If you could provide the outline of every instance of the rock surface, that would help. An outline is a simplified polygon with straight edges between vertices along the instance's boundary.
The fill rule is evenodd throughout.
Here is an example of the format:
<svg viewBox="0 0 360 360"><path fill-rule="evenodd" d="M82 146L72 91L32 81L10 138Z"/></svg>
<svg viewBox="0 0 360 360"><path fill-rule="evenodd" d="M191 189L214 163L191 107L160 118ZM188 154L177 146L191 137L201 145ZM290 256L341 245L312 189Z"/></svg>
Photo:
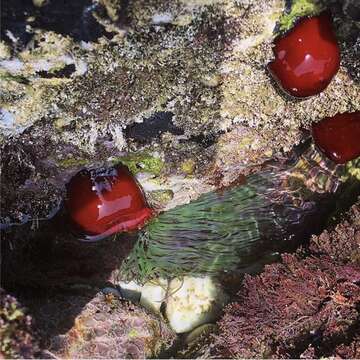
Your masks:
<svg viewBox="0 0 360 360"><path fill-rule="evenodd" d="M61 294L49 294L35 298L28 298L28 305L33 311L38 331L41 336L44 349L59 358L142 358L157 357L163 350L171 345L174 339L174 334L164 322L150 314L140 307L121 300L111 294L106 295L99 293L94 296L83 291L81 295L65 293Z"/></svg>
<svg viewBox="0 0 360 360"><path fill-rule="evenodd" d="M335 28L342 52L342 65L334 80L322 94L300 102L283 95L268 75L266 65L272 57L271 44L276 34L276 23L292 24L297 14L306 15L319 12L323 7L312 1L295 0L290 15L286 15L286 1L278 0L250 2L229 0L187 1L137 0L122 5L117 1L92 2L83 0L74 5L69 4L59 9L54 1L40 7L30 5L24 10L18 1L6 2L4 10L4 35L0 51L2 147L2 217L6 224L34 219L43 219L53 215L61 204L65 183L81 168L122 162L137 174L149 198L154 198L158 208L167 209L186 202L218 186L225 185L264 161L291 148L301 137L300 128L309 128L312 122L335 113L359 109L358 82L359 63L356 52L358 40L357 23L347 18L334 6ZM54 14L64 12L64 22L60 24ZM90 29L96 29L96 34L89 33Z"/></svg>
<svg viewBox="0 0 360 360"><path fill-rule="evenodd" d="M339 112L359 110L360 51L359 25L352 9L353 0L331 1L342 57L341 69L324 93L301 102L284 96L269 77L265 67L272 57L271 43L278 33L292 26L298 16L315 14L323 9L322 1L302 0L287 1L207 0L184 1L144 0L125 1L113 0L63 2L34 0L33 3L14 0L3 3L0 63L1 222L7 230L1 242L3 275L8 288L22 287L21 298L34 315L44 348L58 357L130 357L160 356L162 348L170 345L175 336L165 323L138 307L98 293L99 288L117 281L116 270L131 248L133 239L131 235L94 244L80 243L72 236L62 209L66 183L79 169L107 166L120 162L126 164L142 185L149 201L157 210L166 210L196 198L201 194L232 183L240 174L255 171L265 160L282 155L301 139L303 129L309 129L312 122ZM317 250L310 249L315 258L304 260L298 256L286 256L283 264L267 268L279 271L279 281L294 281L295 268L307 269L307 283L324 278L327 282L320 291L314 287L289 289L299 299L305 290L314 303L304 305L305 314L293 308L288 318L273 320L274 312L256 320L263 332L259 335L251 321L260 311L232 304L220 324L222 334L216 343L215 356L268 354L279 357L288 355L317 356L330 344L332 353L356 358L358 338L351 335L359 322L355 299L358 273L344 249L354 248L341 239L342 247L336 250L325 235ZM22 314L14 330L21 329L10 350L21 355L32 357L36 347ZM266 274L258 278L248 278L240 296L267 295L272 282L264 284L258 279L268 279ZM249 321L245 333L238 325L237 314L242 310ZM339 233L351 236L352 227L345 226ZM311 312L316 304L320 309L318 318ZM244 336L231 342L236 331ZM51 293L54 287L67 293ZM263 348L253 341L258 335ZM252 301L245 305L264 306ZM266 319L273 321L274 328L270 327ZM274 334L277 342L269 344ZM283 311L282 301L276 309ZM340 339L334 346L333 339Z"/></svg>

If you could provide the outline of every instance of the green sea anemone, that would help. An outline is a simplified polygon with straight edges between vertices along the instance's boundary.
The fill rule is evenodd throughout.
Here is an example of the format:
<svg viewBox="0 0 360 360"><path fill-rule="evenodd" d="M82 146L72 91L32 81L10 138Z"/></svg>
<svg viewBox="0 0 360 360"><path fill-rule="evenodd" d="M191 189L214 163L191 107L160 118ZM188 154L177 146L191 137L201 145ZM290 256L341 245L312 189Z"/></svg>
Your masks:
<svg viewBox="0 0 360 360"><path fill-rule="evenodd" d="M189 204L179 206L161 214L141 232L137 243L121 270L122 275L142 282L154 277L160 276L166 278L188 274L196 275L215 274L222 272L251 272L278 253L286 250L290 250L312 234L321 230L327 220L343 203L355 198L354 194L360 191L358 180L349 174L349 169L344 166L336 166L322 157L314 148L310 147L306 151L286 162L274 161L264 171L248 176L244 185L205 194Z"/></svg>

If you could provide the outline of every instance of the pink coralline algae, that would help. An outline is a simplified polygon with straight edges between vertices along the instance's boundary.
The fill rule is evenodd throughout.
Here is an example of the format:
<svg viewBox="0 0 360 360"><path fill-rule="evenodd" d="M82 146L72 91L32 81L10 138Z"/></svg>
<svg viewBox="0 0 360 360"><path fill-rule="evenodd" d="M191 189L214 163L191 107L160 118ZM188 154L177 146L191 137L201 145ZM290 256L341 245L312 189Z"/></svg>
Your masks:
<svg viewBox="0 0 360 360"><path fill-rule="evenodd" d="M237 301L226 308L224 316L219 322L220 334L215 338L214 356L219 357L252 358L256 357L285 358L336 356L354 357L358 353L353 348L358 341L354 336L360 320L359 308L360 304L360 259L359 255L360 235L360 209L359 204L353 207L349 222L342 223L332 232L325 232L320 236L312 238L309 248L310 256L304 257L304 252L299 251L294 255L284 255L282 263L266 266L264 272L257 276L245 276L243 289L238 293Z"/></svg>

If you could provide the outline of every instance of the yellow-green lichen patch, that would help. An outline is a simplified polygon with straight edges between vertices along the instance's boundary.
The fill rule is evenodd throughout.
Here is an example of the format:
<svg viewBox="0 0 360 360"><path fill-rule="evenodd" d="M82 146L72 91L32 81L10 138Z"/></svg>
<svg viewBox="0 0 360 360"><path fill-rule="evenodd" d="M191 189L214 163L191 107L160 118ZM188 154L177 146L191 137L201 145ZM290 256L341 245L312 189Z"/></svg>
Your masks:
<svg viewBox="0 0 360 360"><path fill-rule="evenodd" d="M284 32L289 30L295 23L299 18L306 16L312 16L318 14L325 9L324 5L318 0L293 0L291 6L290 11L282 15L279 21L279 28L280 32Z"/></svg>
<svg viewBox="0 0 360 360"><path fill-rule="evenodd" d="M135 338L139 335L137 330L135 329L130 329L129 334L128 332L128 337L131 338Z"/></svg>
<svg viewBox="0 0 360 360"><path fill-rule="evenodd" d="M59 161L58 165L64 168L69 168L79 166L83 166L88 164L89 162L89 160L85 159L81 159L70 157L69 158Z"/></svg>
<svg viewBox="0 0 360 360"><path fill-rule="evenodd" d="M154 208L164 208L174 197L174 193L173 191L169 189L164 189L166 190L154 190L147 193L147 198L149 202L150 205Z"/></svg>
<svg viewBox="0 0 360 360"><path fill-rule="evenodd" d="M139 153L134 153L126 156L114 158L112 161L114 164L119 163L125 164L134 175L143 172L149 173L158 176L160 175L162 170L164 167L164 161L159 157L152 155L147 152L143 152Z"/></svg>
<svg viewBox="0 0 360 360"><path fill-rule="evenodd" d="M186 174L187 175L192 175L194 172L196 164L194 160L192 159L187 159L182 162L181 167L182 172Z"/></svg>
<svg viewBox="0 0 360 360"><path fill-rule="evenodd" d="M26 127L50 113L55 111L57 108L54 102L57 96L58 90L62 86L62 81L59 82L54 79L47 79L43 82L37 82L30 85L25 85L16 81L5 81L1 86L5 92L2 96L6 96L5 101L1 101L0 105L12 113L14 117L14 128L19 127Z"/></svg>
<svg viewBox="0 0 360 360"><path fill-rule="evenodd" d="M352 161L347 162L346 167L346 173L344 179L344 180L350 176L352 176L359 180L360 182L360 157L358 157L358 158Z"/></svg>

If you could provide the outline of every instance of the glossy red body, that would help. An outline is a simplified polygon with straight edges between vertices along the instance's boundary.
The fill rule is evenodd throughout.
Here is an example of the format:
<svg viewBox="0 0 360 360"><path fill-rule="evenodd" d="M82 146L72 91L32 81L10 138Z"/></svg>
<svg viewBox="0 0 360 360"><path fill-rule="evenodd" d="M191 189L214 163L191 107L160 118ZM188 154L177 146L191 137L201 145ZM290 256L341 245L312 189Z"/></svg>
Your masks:
<svg viewBox="0 0 360 360"><path fill-rule="evenodd" d="M327 117L318 123L314 124L312 129L314 142L330 159L337 163L344 163L360 156L360 111L349 113L338 114L333 117Z"/></svg>
<svg viewBox="0 0 360 360"><path fill-rule="evenodd" d="M340 52L336 37L333 30L330 14L326 12L317 16L303 19L291 30L283 37L275 40L274 52L275 60L269 64L269 69L272 74L284 91L295 97L308 97L322 92L329 84L339 69L340 61Z"/></svg>
<svg viewBox="0 0 360 360"><path fill-rule="evenodd" d="M152 215L152 211L148 206L144 196L138 184L126 167L121 165L116 167L99 171L97 170L84 170L75 175L67 185L67 196L65 204L72 221L86 236L97 236L104 237L117 232L139 229Z"/></svg>

